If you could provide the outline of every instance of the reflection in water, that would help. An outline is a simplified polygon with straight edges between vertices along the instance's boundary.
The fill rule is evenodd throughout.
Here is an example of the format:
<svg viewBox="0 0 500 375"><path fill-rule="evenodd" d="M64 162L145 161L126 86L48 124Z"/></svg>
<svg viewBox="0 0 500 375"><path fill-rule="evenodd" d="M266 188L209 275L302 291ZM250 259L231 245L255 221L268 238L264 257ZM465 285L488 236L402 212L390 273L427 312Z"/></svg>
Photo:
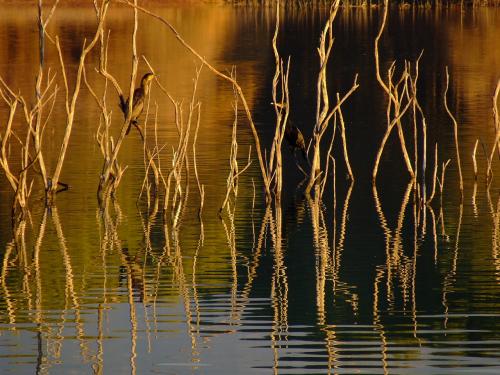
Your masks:
<svg viewBox="0 0 500 375"><path fill-rule="evenodd" d="M121 229L127 220L117 202L108 202L105 209L97 213L100 243L96 252L99 269L91 273L99 278L92 288L81 289L82 275L75 271L76 254L68 245L58 208L44 212L32 245L33 253L29 254L31 239L26 225L18 227L4 254L1 278L1 293L5 309L5 323L14 329L23 330L22 326L31 323L38 341L39 355L36 366L38 373L50 373L62 362L66 361L65 352L74 342L79 348L79 364L89 364L95 373L105 373L106 366L118 366L109 355L112 336L119 333L122 349L127 348L128 373L141 373L147 357L155 354L168 332L184 335L189 351L185 364L194 369L205 368L209 353L231 336L241 338L267 332L273 364L260 360L261 366L273 368L274 373L282 373L290 364L290 356L298 342L296 316L297 302L296 275L289 271L296 268L290 243L285 239L283 210L278 206L268 207L259 219L260 229L256 230L255 239L249 238L249 253L243 248L237 223L240 219L238 209L227 210L221 223L225 238L228 269L223 273L229 277L223 285L209 287L205 274L212 238L207 241L203 222L199 222L197 240L184 244L178 228L160 220L161 216L153 203L151 211L139 217L143 235L137 250L127 247ZM350 256L346 245L350 240L350 207L355 188L353 182L347 187L337 218L331 218L332 227L328 223L325 203L314 197L297 204L298 210L286 215L300 215L300 206L306 203L309 214L314 258L311 269L308 262L298 263L302 273L314 272L314 321L309 321L320 336L314 340L321 344L325 371L338 374L348 363L353 344L344 335L358 334L364 337L361 345L372 345L369 366L390 374L390 367L403 365L394 355L399 341L411 351L427 345L428 319L421 310L427 294L419 292L426 251L442 246L436 232L436 218L432 208L428 207L432 229L428 231L431 247L424 246L426 239L419 236L417 192L411 182L403 193L400 207L394 212L385 212L377 188L373 188L376 212L385 240L385 260L374 266L369 325L363 330L341 323L346 317L340 308L345 300L350 309L346 316L364 318L366 296L347 271ZM461 204L457 217L455 240L447 256L434 253L432 263L445 266L440 290L443 313L436 316L445 331L453 332L455 300L449 298L460 286L460 242L464 208ZM49 307L53 298L47 283L53 277L44 265L46 251L55 244L61 269L63 298L59 312ZM409 318L405 328L412 337L398 337L392 318L400 315ZM492 239L496 241L500 203L494 204L490 197L488 202L492 218ZM268 293L270 312L257 312L261 292ZM127 306L118 328L113 325L113 311L120 305ZM496 242L492 242L492 257L497 281L499 266ZM270 257L270 275L259 271L266 263L267 251ZM179 310L173 315L165 310L166 304ZM25 299L20 299L16 284L21 287ZM309 220L297 225L305 229ZM413 206L413 215L408 215L408 208ZM369 338L370 329L376 335ZM307 361L306 353L300 360ZM34 314L25 315L26 309Z"/></svg>
<svg viewBox="0 0 500 375"><path fill-rule="evenodd" d="M202 72L196 97L202 104L196 149L197 176L182 174L184 197L178 199L174 217L162 215L163 198L152 191L138 200L146 171L143 145L138 136L125 139L119 168L128 167L116 197L107 196L99 209L94 195L102 162L101 147L108 147L122 121L106 84L93 70L96 61L90 55L77 116L64 179L73 186L50 211L40 209L37 196L33 196L31 215L10 231L10 192L0 183L0 372L49 374L56 373L245 373L437 373L468 371L495 374L499 372L500 200L495 179L489 187L471 178L473 167L463 158L464 200L460 204L456 165L445 162L456 153L448 125L439 127L444 118L441 103L443 65L451 65L450 107L457 109L461 152L469 153L477 138L491 144L490 112L492 87L498 78L498 51L491 47L498 30L498 11L476 10L473 15L447 10L440 14L445 20L423 10L390 14L391 37L380 41L388 60L381 62L386 68L394 58L414 61L423 47L426 51L420 63L419 102L426 115L429 144L436 144L436 185L408 183L399 155L397 136L389 139L377 187L368 182L385 115L385 103L374 80L371 48L380 13L372 8L340 11L335 25L337 38L332 61L331 92L344 92L356 70L360 72L360 91L343 110L352 167L357 184L343 180L348 168L334 163L344 152L335 144L331 151L332 171L320 193L306 199L295 189L301 177L288 153L284 152L282 205L264 207L257 163L245 167L252 138L241 113L236 127L233 88ZM273 74L272 52L261 47L270 41L275 19L271 9L218 7L159 8L158 13L177 24L185 37L217 66L235 66L264 143L271 144L273 115L268 86ZM292 8L283 14L280 53L292 56L290 68L291 117L309 137L318 60L313 48L326 14L321 8ZM137 47L157 69L167 92L176 98L192 98L193 63L162 29L142 17ZM37 49L26 16L9 9L0 13L0 26L9 36L9 48L0 48L0 74L21 91L31 88L37 65L29 52ZM155 129L147 128L151 155L165 146L163 168L172 165L171 147L180 144L173 109L154 85L152 94ZM55 13L51 32L70 46L70 36L80 42L74 27L90 35L96 20L93 10L67 8ZM114 34L130 35L129 13L118 7L110 14L109 61L128 61L129 56ZM46 135L48 164L59 151L63 113L54 113ZM205 197L203 215L199 215L199 200L191 198L187 205L187 184L196 180ZM129 63L110 67L120 82L128 82ZM100 119L96 97L110 117ZM419 198L432 197L432 190L440 196L424 205ZM47 64L57 55L48 45ZM64 57L72 67L76 60L69 55ZM239 176L231 181L228 195L228 175ZM479 168L486 161L478 154Z"/></svg>
<svg viewBox="0 0 500 375"><path fill-rule="evenodd" d="M273 246L274 255L273 272L271 284L271 299L274 312L273 317L273 326L271 336L272 342L272 346L274 353L274 373L278 373L279 361L278 349L283 346L287 347L288 335L288 282L284 257L282 230L282 212L281 207L277 204L274 209L269 220L269 223Z"/></svg>
<svg viewBox="0 0 500 375"><path fill-rule="evenodd" d="M115 202L111 205L108 201L102 214L102 219L104 227L104 234L102 238L101 250L103 254L103 270L106 269L104 254L110 251L116 251L120 259L120 271L119 276L121 285L124 278L125 280L127 295L127 300L129 308L130 342L130 353L129 360L131 373L136 375L136 362L137 354L136 350L137 344L137 322L136 305L134 297L139 296L138 301L145 303L144 284L141 275L143 274L140 262L137 257L131 257L127 248L122 247L122 243L119 237L118 229L123 219L123 215L119 205ZM112 206L116 216L114 219L110 211ZM103 365L98 363L98 368Z"/></svg>
<svg viewBox="0 0 500 375"><path fill-rule="evenodd" d="M339 241L336 242L337 223L336 216L336 183L335 162L333 159L333 184L334 194L333 213L332 246L330 250L328 235L328 231L325 219L323 202L319 198L320 194L316 194L314 199L309 198L308 202L314 234L314 243L317 258L316 262L317 292L317 309L318 323L325 335L325 345L328 356L328 360L327 364L329 374L333 369L338 367L338 355L336 327L328 323L325 306L326 292L325 288L327 278L331 280L333 292L333 303L337 301L339 295L344 296L345 300L350 304L354 315L358 314L358 295L351 290L355 288L340 279L342 254L346 233L346 224L350 200L355 180L351 180L344 202L341 216Z"/></svg>
<svg viewBox="0 0 500 375"><path fill-rule="evenodd" d="M403 309L408 302L409 294L408 288L411 286L412 275L415 263L405 255L403 249L402 233L406 210L414 185L413 181L408 184L402 201L397 220L395 229L390 229L384 214L378 194L376 185L373 185L373 195L375 200L375 204L381 227L384 232L385 237L386 261L384 266L386 274L386 299L390 310L394 309L395 303L395 288L398 286L401 288L403 297ZM416 246L415 244L414 257L416 256ZM417 228L415 222L414 224L415 231ZM401 285L397 285L398 280Z"/></svg>
<svg viewBox="0 0 500 375"><path fill-rule="evenodd" d="M489 210L492 218L493 229L492 238L492 259L494 263L496 272L496 280L500 282L500 256L499 252L500 236L500 195L498 195L496 207L493 204L490 191L491 190L487 189L487 197L489 206Z"/></svg>
<svg viewBox="0 0 500 375"><path fill-rule="evenodd" d="M455 242L451 267L451 269L446 273L443 284L442 303L444 307L445 318L444 323L445 329L447 326L449 309L447 301L447 296L453 287L453 284L455 280L457 269L457 265L459 249L460 232L462 223L463 211L463 203L461 202L460 204L458 221Z"/></svg>

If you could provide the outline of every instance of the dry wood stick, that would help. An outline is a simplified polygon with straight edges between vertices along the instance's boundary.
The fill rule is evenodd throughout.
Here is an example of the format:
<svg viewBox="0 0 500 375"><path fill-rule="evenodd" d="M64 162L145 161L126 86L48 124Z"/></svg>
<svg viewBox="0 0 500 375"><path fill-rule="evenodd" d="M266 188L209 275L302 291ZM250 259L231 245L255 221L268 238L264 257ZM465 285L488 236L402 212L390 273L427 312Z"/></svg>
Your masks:
<svg viewBox="0 0 500 375"><path fill-rule="evenodd" d="M403 158L410 176L413 178L415 177L413 169L407 152L401 121L400 111L401 101L399 97L397 88L402 81L405 81L405 87L407 71L406 66L399 82L395 87L392 83L392 78L395 68L393 63L388 71L388 85L384 82L381 76L380 71L379 46L379 42L384 30L387 21L389 5L388 0L384 0L384 10L382 22L378 33L375 39L374 48L375 59L376 77L380 85L386 93L389 99L387 111L387 116L388 128L390 121L390 110L392 105L394 108L394 117L397 119L393 125L397 125L399 137L403 154ZM387 139L393 127L391 127L388 134L384 136L379 153L381 155ZM377 157L373 173L373 183L375 181L378 170L379 157Z"/></svg>
<svg viewBox="0 0 500 375"><path fill-rule="evenodd" d="M105 3L101 8L97 28L94 36L91 42L87 46L84 40L82 51L79 62L76 81L71 101L69 97L69 92L66 74L66 70L58 37L56 35L56 47L58 51L61 68L63 75L66 97L66 113L67 117L66 122L66 127L64 136L55 170L52 179L52 186L49 192L48 190L49 205L51 199L57 188L71 134L72 130L77 98L79 94L85 59L88 54L93 48L99 39L100 35L100 31L103 27L109 3Z"/></svg>
<svg viewBox="0 0 500 375"><path fill-rule="evenodd" d="M211 71L216 75L231 83L235 86L245 111L253 135L260 168L266 191L266 198L269 202L271 198L268 181L270 180L270 176L267 174L262 154L259 136L252 118L250 109L247 102L242 89L234 79L218 70L212 65L189 44L184 39L173 26L173 25L164 18L152 12L145 8L123 0L117 0L117 2L130 6L158 20L172 31L177 40L196 57Z"/></svg>
<svg viewBox="0 0 500 375"><path fill-rule="evenodd" d="M429 205L434 197L436 189L436 184L438 168L438 146L437 141L435 145L434 160L433 180L433 182L431 194L429 198L426 202Z"/></svg>
<svg viewBox="0 0 500 375"><path fill-rule="evenodd" d="M478 170L477 166L476 155L477 148L479 140L480 139L476 139L476 140L473 151L472 155L474 174L474 179L476 182L477 178Z"/></svg>
<svg viewBox="0 0 500 375"><path fill-rule="evenodd" d="M200 183L197 166L196 149L196 145L197 141L200 122L201 104L198 108L197 117L197 122L194 135L192 148L193 156L193 162L195 175L199 191L200 199L200 205L198 215L200 220L202 219L202 215L204 204L204 198L205 194L204 185ZM203 232L203 223L202 226L202 234Z"/></svg>
<svg viewBox="0 0 500 375"><path fill-rule="evenodd" d="M354 177L351 166L349 160L347 144L346 133L345 128L345 124L341 108L339 106L339 118L340 122L341 136L342 140L344 157L346 165L350 179L354 182ZM339 94L337 92L337 102L341 101L340 100Z"/></svg>
<svg viewBox="0 0 500 375"><path fill-rule="evenodd" d="M359 87L356 74L353 85L350 89L337 103L332 110L330 107L326 72L328 60L330 56L333 46L333 23L339 7L340 2L338 0L331 4L329 17L321 33L318 52L320 63L320 69L317 80L317 94L316 121L314 129L312 143L314 146L313 151L313 155L310 172L308 179L308 183L305 189L305 194L309 195L314 185L319 181L319 177L323 172L321 169L321 150L320 152L322 138L328 128L331 117L335 115L339 110L344 101Z"/></svg>
<svg viewBox="0 0 500 375"><path fill-rule="evenodd" d="M288 86L288 82L290 63L290 57L288 60L286 70L284 67L283 61L280 56L277 47L277 43L280 21L280 1L276 2L276 20L275 29L272 41L273 52L275 60L275 73L273 78L272 91L272 97L276 118L275 133L272 144L270 155L268 170L268 175L275 176L274 192L276 201L281 201L282 183L282 154L281 147L284 136L290 110L290 104ZM281 87L279 101L278 98L278 85ZM271 179L267 182L271 184ZM273 164L276 160L276 165Z"/></svg>
<svg viewBox="0 0 500 375"><path fill-rule="evenodd" d="M500 148L499 144L500 140L500 116L498 106L498 99L500 91L500 79L497 84L493 98L493 112L494 124L496 131L495 141L494 141L490 155L488 159L487 178L488 181L491 181L492 175L492 164L495 151L497 146L500 153Z"/></svg>
<svg viewBox="0 0 500 375"><path fill-rule="evenodd" d="M446 86L444 94L444 105L447 113L451 119L453 123L454 133L454 137L458 169L460 182L460 189L462 200L463 198L463 181L461 165L459 148L458 133L458 125L456 120L449 108L447 102L447 94L449 86L449 80L448 67L446 67Z"/></svg>

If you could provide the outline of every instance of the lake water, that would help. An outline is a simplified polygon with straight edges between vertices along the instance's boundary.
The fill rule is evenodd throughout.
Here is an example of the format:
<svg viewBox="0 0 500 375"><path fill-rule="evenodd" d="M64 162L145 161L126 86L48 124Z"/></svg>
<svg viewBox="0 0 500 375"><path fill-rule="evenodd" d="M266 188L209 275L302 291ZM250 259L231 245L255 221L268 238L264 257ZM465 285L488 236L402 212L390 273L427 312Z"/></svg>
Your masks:
<svg viewBox="0 0 500 375"><path fill-rule="evenodd" d="M419 97L428 122L428 178L430 182L435 142L439 143L439 161L450 159L441 205L439 195L429 207L419 211L396 137L390 137L374 190L370 179L376 152L385 128L385 97L375 78L373 47L382 12L377 9L342 9L335 21L335 43L328 72L330 93L348 91L357 72L361 86L343 107L351 162L356 181L352 185L346 176L339 140L333 152L337 165L335 195L330 180L321 203L303 198L299 185L302 179L288 148L284 147L285 185L281 207L265 208L259 168L255 156L249 169L240 176L234 215L217 215L225 195L234 114L232 87L203 68L196 97L203 104L197 150L199 178L206 190L202 223L198 217L199 198L196 182L191 183L187 208L177 230L138 199L145 171L142 145L135 131L127 137L118 160L128 166L113 205L101 213L96 196L102 159L95 137L99 121L99 110L87 89L83 87L77 106L75 125L61 179L72 187L59 195L51 212L44 211L43 192L35 183L28 220L12 233L10 210L12 191L0 173L0 368L1 374L158 374L337 374L349 373L434 374L500 374L500 184L496 176L487 190L485 180L486 157L494 138L492 98L500 73L500 10L493 8L465 9L392 9L380 47L383 70L395 59L414 61L424 49L420 64ZM271 44L275 21L272 9L214 5L162 7L153 10L170 21L198 52L223 72L234 66L264 144L268 149L274 129L274 110L270 104L274 61ZM277 44L283 57L291 56L290 82L291 118L309 140L314 126L318 64L316 45L327 14L323 8L304 7L285 10ZM0 74L11 87L32 102L38 65L38 41L35 8L0 5ZM182 47L164 25L143 15L139 16L138 53L147 57L159 75L160 81L174 98L188 103L198 61ZM83 38L91 38L96 24L93 8L65 6L57 10L47 32L60 37L72 87ZM109 70L125 88L130 80L133 11L113 4L105 26L110 30ZM151 100L159 105L159 144L168 144L160 156L167 171L177 137L171 103L155 84ZM44 157L53 171L64 130L64 92L60 91L44 136ZM443 108L446 65L451 74L448 102L458 121L465 190L461 203L451 122ZM241 112L238 133L240 168L244 165L253 138ZM57 73L58 86L62 87L56 49L47 41L46 67ZM89 81L99 91L104 81L94 70L99 58L92 53L87 62ZM113 112L112 133L117 134L122 122L117 96L108 96ZM471 153L477 138L481 141L477 153L480 175L474 184ZM0 127L5 123L8 113L0 104ZM141 58L139 76L149 70Z"/></svg>

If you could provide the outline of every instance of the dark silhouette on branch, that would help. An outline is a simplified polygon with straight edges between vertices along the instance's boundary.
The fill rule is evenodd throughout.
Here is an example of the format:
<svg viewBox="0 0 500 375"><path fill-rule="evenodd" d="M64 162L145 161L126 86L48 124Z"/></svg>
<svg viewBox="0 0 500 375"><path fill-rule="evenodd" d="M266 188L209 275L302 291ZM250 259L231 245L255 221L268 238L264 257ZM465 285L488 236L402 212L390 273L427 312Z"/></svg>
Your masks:
<svg viewBox="0 0 500 375"><path fill-rule="evenodd" d="M149 91L151 82L154 77L154 73L146 73L142 78L140 87L136 88L133 95L132 112L130 119L130 123L125 134L128 135L132 125L137 126L138 124L138 118L141 114L143 110L144 106L145 99ZM125 100L123 95L119 95L120 101L119 105L123 113L125 118L127 118L129 106L129 99Z"/></svg>
<svg viewBox="0 0 500 375"><path fill-rule="evenodd" d="M288 121L286 125L285 132L285 139L292 149L293 154L295 158L295 153L297 149L300 149L303 157L306 162L310 165L306 150L305 141L300 129L299 129L289 121Z"/></svg>

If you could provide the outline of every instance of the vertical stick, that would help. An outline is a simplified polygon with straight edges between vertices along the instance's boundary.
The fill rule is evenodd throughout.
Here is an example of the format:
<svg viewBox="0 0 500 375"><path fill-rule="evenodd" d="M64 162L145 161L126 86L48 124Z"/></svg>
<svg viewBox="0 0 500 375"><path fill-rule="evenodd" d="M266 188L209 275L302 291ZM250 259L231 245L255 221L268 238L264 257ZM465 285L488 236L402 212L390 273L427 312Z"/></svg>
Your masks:
<svg viewBox="0 0 500 375"><path fill-rule="evenodd" d="M500 148L499 144L500 140L500 117L498 108L498 99L500 91L500 79L497 84L495 92L493 98L493 112L494 122L496 133L495 141L492 147L492 150L488 159L487 180L490 181L492 177L492 168L491 168L495 150L498 146L500 153Z"/></svg>
<svg viewBox="0 0 500 375"><path fill-rule="evenodd" d="M193 157L193 162L195 175L199 191L200 197L200 206L198 214L200 221L202 218L202 214L204 203L204 185L200 183L197 166L196 149L196 145L198 136L198 132L200 124L200 120L201 104L197 108L197 122L194 135L192 147Z"/></svg>
<svg viewBox="0 0 500 375"><path fill-rule="evenodd" d="M460 181L460 189L462 200L463 198L463 181L461 165L459 148L458 137L458 125L456 120L449 109L447 102L447 94L449 86L449 78L448 67L446 67L446 86L444 94L444 104L446 111L451 119L453 123L454 129L454 136L456 152L457 162Z"/></svg>
<svg viewBox="0 0 500 375"><path fill-rule="evenodd" d="M275 72L272 85L272 95L274 108L276 117L275 134L273 139L267 173L274 177L275 182L273 188L275 194L275 198L278 203L281 199L282 185L282 154L281 147L284 136L290 110L290 102L289 97L288 82L290 63L290 58L288 58L286 69L277 49L277 40L279 31L280 19L280 1L276 2L276 20L275 31L273 37L272 44L275 61ZM268 185L272 183L272 177L267 181Z"/></svg>
<svg viewBox="0 0 500 375"><path fill-rule="evenodd" d="M318 176L321 171L320 148L322 130L326 128L328 124L329 100L327 86L327 78L326 73L328 60L333 46L333 33L332 29L334 20L336 16L339 6L339 1L337 0L330 7L329 17L321 33L318 51L320 65L320 69L317 80L316 113L316 121L313 136L313 141L314 147L309 179L306 189L306 195L308 195L316 181ZM328 39L328 45L325 44Z"/></svg>
<svg viewBox="0 0 500 375"><path fill-rule="evenodd" d="M38 163L44 184L46 190L48 187L48 180L45 163L41 149L42 117L42 105L41 100L42 94L41 89L43 77L45 46L45 30L57 7L60 0L55 1L45 20L43 18L43 0L38 0L38 21L39 43L39 68L36 80L35 95L39 109L36 115L36 119L33 134L33 139L35 152L38 156Z"/></svg>
<svg viewBox="0 0 500 375"><path fill-rule="evenodd" d="M117 158L122 143L124 139L131 120L133 100L129 100L127 115L115 144L112 148L109 160L104 166L103 170L103 174L99 190L108 185L112 166ZM134 25L132 37L132 69L129 90L129 98L133 98L138 64L136 39L138 27L137 0L134 0L133 8L134 10ZM117 86L115 80L111 79L116 88ZM109 74L104 73L106 77L111 78ZM100 71L103 72L102 66Z"/></svg>
<svg viewBox="0 0 500 375"><path fill-rule="evenodd" d="M419 103L417 92L419 73L419 63L424 51L422 50L415 63L415 74L413 78L410 78L411 86L411 90L413 101L414 138L415 158L415 179L417 179L418 167L418 133L417 118L419 113L420 115L422 126L422 166L421 189L419 190L421 193L421 202L425 204L426 200L426 184L427 142L427 128L425 115ZM426 213L426 209L423 212L425 220Z"/></svg>
<svg viewBox="0 0 500 375"><path fill-rule="evenodd" d="M426 121L424 117L422 120L423 142L423 146L422 169L422 202L425 203L426 201L426 192L427 194L426 185L426 180L427 154L426 156L427 150L427 130Z"/></svg>
<svg viewBox="0 0 500 375"><path fill-rule="evenodd" d="M411 85L412 97L413 130L414 152L414 163L413 167L415 176L415 180L419 181L418 180L418 138L417 117L417 96L416 92L417 88L416 86L418 77L418 67L415 80L411 79L411 67L410 62L407 62Z"/></svg>
<svg viewBox="0 0 500 375"><path fill-rule="evenodd" d="M395 86L392 82L392 76L394 72L394 67L389 68L388 73L388 85L382 80L380 72L379 49L379 42L384 30L387 19L389 6L388 0L384 0L384 12L381 26L375 40L374 52L375 56L376 78L380 85L386 93L389 99L387 113L387 123L388 127L384 136L377 155L372 175L372 181L375 182L378 171L378 167L382 153L393 126L397 125L400 142L404 160L408 171L413 180L415 176L407 151L402 126L400 119L406 110L401 111L401 106L403 95L399 98L398 89L399 83L404 82L403 92L407 91L407 69L406 65L400 81ZM395 121L390 121L390 109L393 104Z"/></svg>
<svg viewBox="0 0 500 375"><path fill-rule="evenodd" d="M271 193L269 188L271 176L269 176L266 170L264 160L262 154L259 136L252 118L251 112L241 87L233 78L219 71L213 66L191 46L186 42L175 28L164 18L136 4L137 3L123 2L128 6L132 7L158 20L171 30L177 40L192 54L202 62L212 73L234 85L245 111L252 133L254 140L258 161L265 187L266 199L269 202L271 198Z"/></svg>
<svg viewBox="0 0 500 375"><path fill-rule="evenodd" d="M43 22L43 0L38 0L38 21L39 43L39 68L36 80L35 95L37 100L37 104L40 105L41 101L41 88L43 77L44 57L45 51L44 47L45 43L45 27L46 23ZM41 148L40 142L41 122L42 115L41 110L37 114L36 123L33 134L35 150L39 155L38 162L42 176L45 188L47 189L48 185L47 175L44 161L42 153L40 152Z"/></svg>
<svg viewBox="0 0 500 375"><path fill-rule="evenodd" d="M345 130L345 124L341 108L339 108L339 116L341 131L341 136L342 140L344 157L349 176L352 182L353 180L354 182L354 177L351 166L349 160L347 145L347 142ZM340 99L339 94L337 92L337 100L339 103Z"/></svg>
<svg viewBox="0 0 500 375"><path fill-rule="evenodd" d="M429 204L430 204L435 194L436 188L436 184L438 168L438 144L437 141L435 145L434 162L433 181L432 189L431 194L429 198L426 203Z"/></svg>
<svg viewBox="0 0 500 375"><path fill-rule="evenodd" d="M327 67L330 55L333 48L333 23L340 5L340 1L336 0L331 4L329 17L322 31L319 44L318 51L320 65L320 69L317 80L317 94L316 121L313 134L313 156L307 185L305 189L306 196L309 196L313 186L320 182L319 176L324 172L321 169L321 150L320 152L322 138L329 126L331 118L340 110L341 106L359 86L357 82L358 75L356 73L352 87L344 95L331 110L330 106L327 81ZM318 188L317 191L322 191Z"/></svg>
<svg viewBox="0 0 500 375"><path fill-rule="evenodd" d="M441 178L442 179L438 180L440 187L440 197L441 205L442 207L443 193L444 184L445 180L446 170L451 160L449 158L444 164L444 162L442 163Z"/></svg>
<svg viewBox="0 0 500 375"><path fill-rule="evenodd" d="M52 180L52 185L47 193L48 204L50 204L57 189L58 184L67 149L72 131L77 99L79 94L86 56L93 48L99 39L107 11L109 3L105 3L101 9L95 34L91 42L87 46L84 40L82 52L80 57L74 90L70 101L66 70L58 37L56 37L56 46L59 54L59 58L66 92L66 127L64 136Z"/></svg>
<svg viewBox="0 0 500 375"><path fill-rule="evenodd" d="M474 179L476 182L477 178L478 170L477 168L476 153L479 140L477 138L476 140L472 155L473 164L474 174Z"/></svg>

